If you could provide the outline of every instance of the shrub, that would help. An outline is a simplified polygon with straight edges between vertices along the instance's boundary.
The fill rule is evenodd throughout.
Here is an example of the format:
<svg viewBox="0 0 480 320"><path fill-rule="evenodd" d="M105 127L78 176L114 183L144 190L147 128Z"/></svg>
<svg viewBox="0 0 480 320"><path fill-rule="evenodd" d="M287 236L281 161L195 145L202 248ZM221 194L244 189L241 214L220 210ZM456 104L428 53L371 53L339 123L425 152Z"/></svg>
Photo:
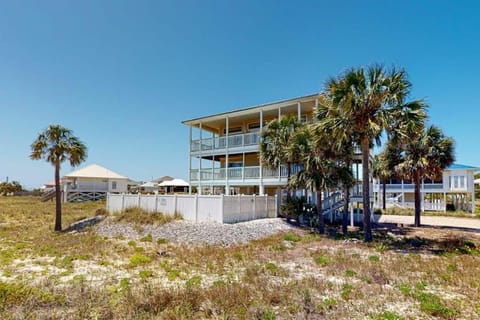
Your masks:
<svg viewBox="0 0 480 320"><path fill-rule="evenodd" d="M153 242L153 238L151 234L149 234L141 238L140 239L141 242Z"/></svg>
<svg viewBox="0 0 480 320"><path fill-rule="evenodd" d="M129 267L137 267L137 266L149 263L152 261L152 258L139 253L134 253L130 258L130 262Z"/></svg>
<svg viewBox="0 0 480 320"><path fill-rule="evenodd" d="M301 240L301 237L293 233L289 232L284 235L284 240L293 242L297 242Z"/></svg>

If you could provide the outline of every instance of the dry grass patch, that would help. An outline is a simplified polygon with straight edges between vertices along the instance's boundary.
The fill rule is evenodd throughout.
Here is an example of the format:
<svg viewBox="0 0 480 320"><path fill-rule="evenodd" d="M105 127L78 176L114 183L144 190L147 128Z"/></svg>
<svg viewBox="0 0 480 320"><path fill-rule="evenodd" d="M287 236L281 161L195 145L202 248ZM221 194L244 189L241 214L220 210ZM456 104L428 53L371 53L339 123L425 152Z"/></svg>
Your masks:
<svg viewBox="0 0 480 320"><path fill-rule="evenodd" d="M173 243L161 240L156 241L148 235L138 241L121 237L105 239L90 231L72 234L52 232L54 203L42 203L34 198L0 198L0 297L0 319L290 319L378 319L457 318L474 319L480 317L480 278L477 273L480 258L478 254L479 238L469 233L431 228L375 229L375 242L368 244L351 239L362 237L356 232L346 237L333 233L329 236L323 236L301 229L230 247ZM94 215L102 203L66 204L65 224ZM135 224L158 223L149 217L123 217L119 223L127 221Z"/></svg>
<svg viewBox="0 0 480 320"><path fill-rule="evenodd" d="M149 212L143 209L136 207L132 207L114 215L114 221L118 222L131 223L137 225L142 225L153 224L160 225L165 224L171 222L175 220L179 220L183 219L180 213L176 213L173 215L167 215L160 212Z"/></svg>

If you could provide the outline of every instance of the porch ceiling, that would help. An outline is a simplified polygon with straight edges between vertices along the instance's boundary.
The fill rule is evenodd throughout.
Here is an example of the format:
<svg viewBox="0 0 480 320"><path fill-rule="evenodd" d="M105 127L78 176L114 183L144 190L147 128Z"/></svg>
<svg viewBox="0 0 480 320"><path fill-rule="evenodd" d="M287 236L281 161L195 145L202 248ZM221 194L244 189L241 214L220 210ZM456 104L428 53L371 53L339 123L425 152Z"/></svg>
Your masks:
<svg viewBox="0 0 480 320"><path fill-rule="evenodd" d="M243 122L258 121L260 111L263 111L263 116L265 120L270 119L275 119L278 115L278 108L281 108L281 114L292 113L297 113L297 103L301 102L302 113L307 113L313 111L315 100L318 94L314 94L297 98L276 102L251 107L218 114L194 119L183 121L183 124L199 128L202 123L202 129L213 132L216 132L225 126L225 119L228 117L231 123L238 122Z"/></svg>

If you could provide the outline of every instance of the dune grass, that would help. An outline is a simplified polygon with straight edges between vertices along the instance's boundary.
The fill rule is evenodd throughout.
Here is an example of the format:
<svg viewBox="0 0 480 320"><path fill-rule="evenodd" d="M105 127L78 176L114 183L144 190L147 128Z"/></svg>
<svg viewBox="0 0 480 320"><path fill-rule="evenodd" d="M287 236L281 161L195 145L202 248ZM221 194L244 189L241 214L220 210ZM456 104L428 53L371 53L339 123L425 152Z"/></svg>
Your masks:
<svg viewBox="0 0 480 320"><path fill-rule="evenodd" d="M265 319L319 319L416 319L420 318L471 319L480 317L480 279L478 275L480 256L478 235L449 231L432 238L420 238L412 227L394 235L384 230L375 230L374 243L365 244L351 238L362 238L360 234L322 236L303 230L276 235L244 245L229 247L177 244L147 236L143 239L105 238L97 236L92 230L75 234L53 232L54 203L42 203L36 198L0 198L0 319ZM94 215L103 203L85 203L65 205L65 227L71 222Z"/></svg>
<svg viewBox="0 0 480 320"><path fill-rule="evenodd" d="M176 220L181 220L182 216L178 213L171 215L164 214L160 212L147 212L146 210L136 207L131 207L133 208L128 208L122 212L114 214L114 220L118 222L122 222L138 224L155 224L159 225L167 223Z"/></svg>

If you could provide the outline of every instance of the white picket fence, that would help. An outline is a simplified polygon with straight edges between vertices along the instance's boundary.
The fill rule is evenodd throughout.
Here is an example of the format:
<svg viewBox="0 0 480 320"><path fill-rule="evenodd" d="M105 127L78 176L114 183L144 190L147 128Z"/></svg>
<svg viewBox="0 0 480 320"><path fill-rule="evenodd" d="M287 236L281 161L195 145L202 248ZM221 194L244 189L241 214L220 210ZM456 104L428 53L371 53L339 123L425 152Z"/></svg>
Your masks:
<svg viewBox="0 0 480 320"><path fill-rule="evenodd" d="M150 212L159 212L172 215L176 212L182 215L183 219L197 222L212 221L223 223L233 223L258 219L277 217L277 196L252 196L238 195L234 196L218 195L143 195L121 194L113 194L109 193L107 196L107 210L112 213L119 212L132 207L139 207Z"/></svg>

